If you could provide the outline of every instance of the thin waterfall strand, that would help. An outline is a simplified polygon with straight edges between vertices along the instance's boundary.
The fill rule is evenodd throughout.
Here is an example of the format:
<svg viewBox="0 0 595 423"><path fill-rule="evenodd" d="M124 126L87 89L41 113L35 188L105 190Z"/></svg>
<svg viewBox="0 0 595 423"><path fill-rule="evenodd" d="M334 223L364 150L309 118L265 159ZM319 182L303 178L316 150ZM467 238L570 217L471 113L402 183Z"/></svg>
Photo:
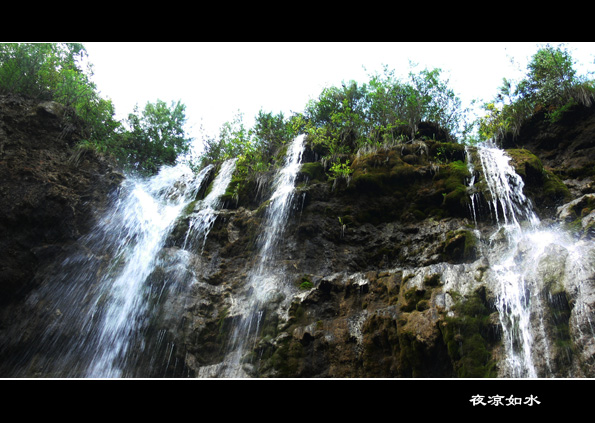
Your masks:
<svg viewBox="0 0 595 423"><path fill-rule="evenodd" d="M263 308L273 295L277 295L284 290L282 272L276 269L274 261L276 248L287 222L295 194L295 181L300 167L302 154L304 149L304 135L300 135L294 139L289 146L284 166L279 171L273 185L273 190L262 225L263 231L258 241L259 249L259 256L256 264L250 272L247 282L250 294L241 304L241 320L232 333L229 350L231 351L224 377L240 377L245 375L239 364L249 341L258 334L264 312Z"/></svg>
<svg viewBox="0 0 595 423"><path fill-rule="evenodd" d="M190 248L194 242L200 242L200 249L204 248L204 244L213 225L217 216L217 212L220 207L222 202L221 197L225 192L230 182L234 172L237 159L233 158L228 160L223 163L215 179L211 190L207 195L204 200L198 202L194 209L196 210L193 216L190 217L189 225L184 242L183 248Z"/></svg>

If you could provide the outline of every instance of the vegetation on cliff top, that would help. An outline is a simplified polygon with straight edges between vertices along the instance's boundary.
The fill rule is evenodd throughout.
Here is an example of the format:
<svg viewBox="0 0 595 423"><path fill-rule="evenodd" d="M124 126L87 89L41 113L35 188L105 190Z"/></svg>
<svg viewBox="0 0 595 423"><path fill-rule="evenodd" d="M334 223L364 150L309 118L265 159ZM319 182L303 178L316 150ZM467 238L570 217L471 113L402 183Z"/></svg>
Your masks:
<svg viewBox="0 0 595 423"><path fill-rule="evenodd" d="M575 104L591 105L595 91L594 82L577 76L570 54L564 49L547 46L538 50L529 63L526 78L515 84L504 77L503 85L493 101L484 104L485 115L475 122L469 122L468 112L443 77L441 69L425 69L415 72L413 64L406 80L397 79L394 71L385 67L382 72L370 75L367 83L361 84L351 81L323 89L318 98L309 101L302 112L287 116L261 111L256 115L254 127L248 128L243 124L241 112L222 126L218 135L203 138L204 151L195 166L199 167L234 157L238 159L236 174L237 179L254 178L272 169L283 155L286 143L300 133L307 134L310 147L325 165L325 170L331 178L349 175L354 154L368 152L421 138L463 143L495 138L507 133L517 131L522 123L538 112L546 110L548 118L554 120ZM80 144L113 155L125 169L146 174L155 173L161 165L174 163L178 156L188 151L191 141L184 132L185 106L178 101L170 106L159 100L129 114L125 122L116 121L112 101L101 98L91 78L93 74L84 45L76 43L0 43L0 94L17 93L44 100L52 100L64 104L71 112L68 118L82 124L84 141Z"/></svg>
<svg viewBox="0 0 595 423"><path fill-rule="evenodd" d="M79 147L94 148L115 157L126 170L147 174L155 173L162 164L174 164L179 155L188 151L190 140L184 133L185 115L185 106L179 102L168 107L164 102L159 100L155 103L147 103L141 114L136 107L128 116L126 124L115 119L115 110L111 101L101 98L96 86L91 80L93 73L92 65L86 62L87 53L83 45L78 43L0 43L0 94L18 94L45 101L55 101L64 105L68 111L66 118L81 130L83 139Z"/></svg>
<svg viewBox="0 0 595 423"><path fill-rule="evenodd" d="M595 81L589 79L585 76L578 76L575 69L573 60L569 52L563 48L557 48L546 46L535 53L527 67L527 77L516 83L503 77L503 83L493 101L484 104L485 116L480 119L478 123L479 136L483 139L499 139L507 133L517 135L523 123L539 112L545 111L546 118L553 122L560 118L565 111L569 110L572 106L580 104L590 107L595 97Z"/></svg>

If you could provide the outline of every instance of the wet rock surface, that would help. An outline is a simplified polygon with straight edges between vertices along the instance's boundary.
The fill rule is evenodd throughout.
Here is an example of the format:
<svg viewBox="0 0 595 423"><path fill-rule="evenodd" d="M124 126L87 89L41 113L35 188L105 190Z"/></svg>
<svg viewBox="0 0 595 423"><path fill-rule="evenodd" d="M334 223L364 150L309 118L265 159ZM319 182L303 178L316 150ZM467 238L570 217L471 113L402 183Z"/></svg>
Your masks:
<svg viewBox="0 0 595 423"><path fill-rule="evenodd" d="M472 203L468 184L471 176L481 177L481 168L472 176L466 163L474 149L451 143L425 139L387 150L370 151L354 160L350 179L329 180L324 168L311 150L305 152L294 205L274 258L283 287L262 312L258 336L241 362L246 376L319 378L382 377L408 378L495 377L503 375L503 332L497 304L496 265L510 246L508 233L497 232L487 197L479 192ZM181 217L169 238L150 280L155 292L160 292L146 337L162 337L159 365L146 364L151 377L217 377L228 364L225 359L232 329L242 313L238 303L251 292L246 278L256 261L270 177L246 185L250 188L226 199L202 250L184 250L184 238L188 225L188 215ZM2 143L0 163L14 181L2 185L2 194L14 200L4 203L1 223L19 242L5 240L14 269L26 269L32 258L18 260L16 244L27 258L35 248L48 252L47 263L55 258L52 247L61 250L90 224L85 213L103 202L85 204L83 198L101 199L113 184L109 175L115 176L107 163L90 155L81 175L74 172L68 142L47 157L62 157L67 162L57 169L50 191L37 191L51 171L40 167L40 158L20 148L24 135ZM553 244L531 268L532 283L539 284L540 311L531 317L554 337L536 337L537 349L552 352L535 363L544 377L595 377L595 344L588 328L594 303L595 270L573 261L573 251L563 244ZM591 239L592 175L585 171L585 159L567 152L568 145L588 145L593 110L580 112L573 120L583 131L548 128L547 134L564 134L566 142L553 145L553 135L542 135L529 147L529 131L522 144L507 144L513 162L540 217L546 223L564 222L587 246ZM57 217L41 205L54 201L48 192L60 192L61 216L73 216L60 226L72 230L51 236ZM16 133L16 119L6 112L0 134ZM520 246L513 257L520 263L530 257L531 248ZM48 131L48 144L65 131L61 126ZM32 274L4 278L11 283L31 281ZM175 290L168 290L168 280L186 280ZM42 225L31 224L30 213L40 213ZM31 185L17 183L14 174L28 177ZM22 310L5 308L3 314L26 315ZM57 119L43 106L43 119ZM574 275L591 282L578 285ZM32 191L27 202L17 197ZM84 178L88 171L101 176ZM591 159L590 147L581 149ZM36 165L25 171L25 161Z"/></svg>
<svg viewBox="0 0 595 423"><path fill-rule="evenodd" d="M34 276L37 269L53 261L66 249L69 244L88 231L94 220L122 179L112 163L90 150L75 149L75 144L81 139L77 126L65 118L66 110L58 103L33 101L14 96L0 96L0 252L0 302L5 303L22 294L35 285Z"/></svg>

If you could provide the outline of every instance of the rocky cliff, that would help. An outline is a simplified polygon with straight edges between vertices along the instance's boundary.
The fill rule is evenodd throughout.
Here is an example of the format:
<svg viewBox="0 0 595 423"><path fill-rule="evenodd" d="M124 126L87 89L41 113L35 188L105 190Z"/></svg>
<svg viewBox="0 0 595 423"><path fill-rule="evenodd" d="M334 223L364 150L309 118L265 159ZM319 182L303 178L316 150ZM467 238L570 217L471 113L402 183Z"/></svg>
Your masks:
<svg viewBox="0 0 595 423"><path fill-rule="evenodd" d="M476 149L430 136L392 148L369 151L352 158L352 175L331 181L315 148L307 142L296 186L297 194L275 256L275 271L282 276L284 287L262 308L256 335L241 361L246 376L318 378L496 377L503 375L504 337L494 286L493 265L507 246L506 236L497 236L489 192L482 188L482 171ZM77 132L66 127L56 104L37 104L7 97L0 105L0 145L3 201L0 220L3 230L2 295L13 303L3 309L2 338L9 337L11 322L47 305L31 302L22 307L14 295L40 283L60 252L64 254L87 229L121 177L106 160L89 151L73 150ZM233 328L242 316L238 303L251 294L246 279L258 256L258 240L269 199L272 175L263 175L257 180L233 179L203 249L185 250L185 235L194 210L190 207L171 233L148 282L158 294L145 342L135 352L145 369L137 374L150 377L218 377L229 363L227 356ZM539 218L546 223L562 222L576 238L590 242L595 176L595 111L579 107L555 125L536 117L516 138L505 139L505 147ZM534 272L543 283L541 321L551 336L536 339L535 346L548 349L548 356L536 364L540 376L595 376L595 346L589 337L580 336L592 316L578 313L593 306L595 273L588 265L585 292L571 282L576 270L567 259L568 251L554 250L537 264ZM159 359L147 358L149 338L162 338ZM4 355L15 355L36 338L32 334ZM189 280L171 292L167 288L173 279ZM25 331L43 330L42 318ZM27 365L25 375L43 376ZM519 261L528 255L528 248L516 254ZM479 181L470 189L470 179Z"/></svg>
<svg viewBox="0 0 595 423"><path fill-rule="evenodd" d="M267 307L259 337L244 361L244 369L254 377L503 377L503 332L493 289L495 283L490 268L508 246L505 240L492 235L496 228L487 189L476 194L472 205L469 183L472 176L468 161L477 160L474 148L437 140L421 139L392 149L372 151L354 158L351 178L329 181L315 151L307 149L298 184L298 199L277 254L278 269L294 293L281 295ZM239 316L234 314L234 300L242 297L243 285L252 264L266 196L258 199L256 186L228 197L227 207L221 211L202 254L195 256L198 281L189 293L181 331L171 337L179 352L179 370L190 375L217 375L226 364L225 353L230 329ZM539 218L546 224L565 221L576 238L591 239L591 204L594 137L590 135L595 123L593 109L577 109L563 122L551 125L537 119L529 125L542 127L541 137L550 137L549 148L535 148L537 155L525 147L537 147L535 135L522 133L517 139L506 139L507 151ZM545 305L544 329L554 333L552 345L534 343L536 348L548 348L548 355L537 362L539 376L592 376L595 372L593 343L577 335L593 316L574 324L578 289L572 286L572 276L562 277L572 269L557 251L543 257L535 271L543 279L559 278L539 295ZM170 243L173 251L181 245L173 236ZM593 281L593 269L589 266L587 281ZM593 294L592 282L588 283L589 296Z"/></svg>
<svg viewBox="0 0 595 423"><path fill-rule="evenodd" d="M96 215L105 203L109 194L121 181L122 175L116 172L113 164L93 151L75 148L75 144L81 139L80 130L73 121L67 118L67 110L58 103L33 101L16 96L0 96L0 245L0 302L6 303L30 290L36 284L35 273L37 269L52 262L67 246L89 230Z"/></svg>

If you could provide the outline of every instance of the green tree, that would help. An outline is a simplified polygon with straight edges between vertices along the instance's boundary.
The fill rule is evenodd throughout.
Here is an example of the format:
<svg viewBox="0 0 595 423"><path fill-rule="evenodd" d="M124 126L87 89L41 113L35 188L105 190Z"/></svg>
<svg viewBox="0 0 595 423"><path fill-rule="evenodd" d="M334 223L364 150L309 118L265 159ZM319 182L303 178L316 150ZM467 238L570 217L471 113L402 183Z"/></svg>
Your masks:
<svg viewBox="0 0 595 423"><path fill-rule="evenodd" d="M268 162L273 158L278 150L290 139L294 136L293 132L291 127L285 119L282 112L276 115L260 110L256 116L253 131L254 136L263 161Z"/></svg>
<svg viewBox="0 0 595 423"><path fill-rule="evenodd" d="M72 83L71 78L72 74L83 74L83 70L80 68L82 61L86 56L86 51L82 44L76 43L1 43L0 48L0 93L17 93L45 100L54 100L58 98L69 98L64 90L66 84ZM77 83L83 82L89 84L88 79L79 76Z"/></svg>
<svg viewBox="0 0 595 423"><path fill-rule="evenodd" d="M385 66L383 75L376 74L372 76L370 81L368 94L369 102L368 118L369 126L369 130L368 135L371 142L378 145L391 144L401 139L402 132L407 123L403 118L402 111L406 109L406 101L408 97L407 89L406 85L402 83L395 77L394 70L390 70Z"/></svg>
<svg viewBox="0 0 595 423"><path fill-rule="evenodd" d="M498 139L508 132L517 135L522 124L537 113L544 113L547 119L555 122L566 111L574 105L580 104L591 106L595 93L593 82L584 77L579 77L576 72L571 54L563 46L555 47L548 45L539 49L532 57L528 64L526 76L515 87L515 82L505 78L494 100L484 104L485 115L479 120L479 135L485 139Z"/></svg>
<svg viewBox="0 0 595 423"><path fill-rule="evenodd" d="M113 103L99 96L95 85L90 79L94 73L91 64L84 65L88 55L83 45L79 43L0 43L0 93L5 94L11 93L23 95L41 100L52 100L60 103L67 107L67 118L74 122L79 122L87 143L93 144L104 151L110 140L121 124L115 120Z"/></svg>
<svg viewBox="0 0 595 423"><path fill-rule="evenodd" d="M317 99L308 102L304 113L315 138L315 142L325 144L329 150L329 155L333 156L355 150L361 145L366 134L365 116L367 112L367 106L366 85L358 86L357 82L351 80L348 84L343 82L341 87L333 87L325 88Z"/></svg>
<svg viewBox="0 0 595 423"><path fill-rule="evenodd" d="M185 105L180 102L172 102L170 107L163 101L157 99L156 103L147 102L141 114L136 107L128 117L127 122L130 129L122 134L120 143L115 151L116 155L129 170L145 174L155 174L162 165L173 165L180 154L188 152L191 139L186 137L184 127L186 122Z"/></svg>
<svg viewBox="0 0 595 423"><path fill-rule="evenodd" d="M538 50L528 65L528 71L526 79L522 81L517 88L519 96L530 99L535 106L546 107L548 106L559 107L569 100L570 87L576 82L576 72L573 67L573 61L568 51L561 48L554 48L550 45Z"/></svg>

